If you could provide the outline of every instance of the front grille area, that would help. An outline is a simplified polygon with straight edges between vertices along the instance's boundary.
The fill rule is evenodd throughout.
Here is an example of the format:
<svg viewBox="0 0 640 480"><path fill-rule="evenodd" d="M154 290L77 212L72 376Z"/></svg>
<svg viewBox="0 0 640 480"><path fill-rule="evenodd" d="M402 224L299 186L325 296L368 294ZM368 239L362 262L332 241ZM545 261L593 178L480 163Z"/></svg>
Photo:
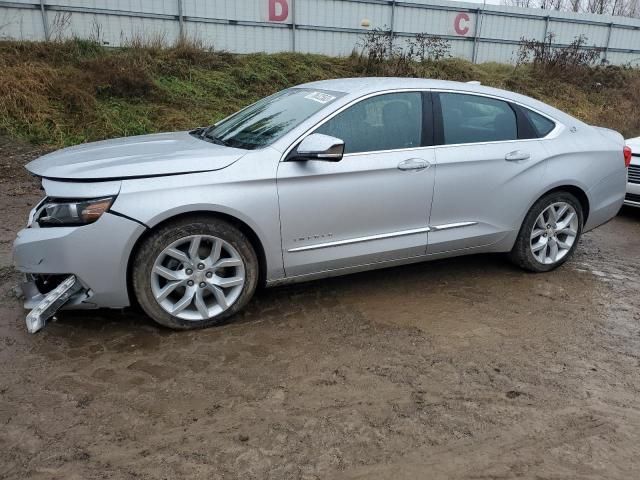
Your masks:
<svg viewBox="0 0 640 480"><path fill-rule="evenodd" d="M640 184L640 165L630 165L628 168L628 179L629 183Z"/></svg>
<svg viewBox="0 0 640 480"><path fill-rule="evenodd" d="M640 194L637 194L627 193L625 197L625 200L633 202L637 202L640 203Z"/></svg>
<svg viewBox="0 0 640 480"><path fill-rule="evenodd" d="M40 274L27 274L27 280L30 280L34 281L38 290L41 294L45 295L54 289L64 281L69 275Z"/></svg>

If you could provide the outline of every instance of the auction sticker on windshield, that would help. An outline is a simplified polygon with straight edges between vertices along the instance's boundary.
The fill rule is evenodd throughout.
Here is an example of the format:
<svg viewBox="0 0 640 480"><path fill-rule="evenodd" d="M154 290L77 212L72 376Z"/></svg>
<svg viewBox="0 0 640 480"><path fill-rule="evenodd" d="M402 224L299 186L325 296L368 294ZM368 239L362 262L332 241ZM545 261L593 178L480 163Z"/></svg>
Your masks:
<svg viewBox="0 0 640 480"><path fill-rule="evenodd" d="M336 98L336 97L325 93L319 92L313 92L305 96L306 99L310 99L323 104L330 102Z"/></svg>

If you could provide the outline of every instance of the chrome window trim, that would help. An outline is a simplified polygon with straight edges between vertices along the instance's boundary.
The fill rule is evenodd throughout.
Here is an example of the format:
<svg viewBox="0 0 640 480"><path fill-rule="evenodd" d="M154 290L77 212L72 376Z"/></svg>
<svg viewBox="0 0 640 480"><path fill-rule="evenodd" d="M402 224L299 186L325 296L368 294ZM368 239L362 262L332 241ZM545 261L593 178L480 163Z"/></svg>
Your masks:
<svg viewBox="0 0 640 480"><path fill-rule="evenodd" d="M376 240L392 238L422 233L426 233L432 230L428 227L392 232L348 239L322 243L292 248L287 250L290 253L300 252L305 251L332 247L364 242Z"/></svg>
<svg viewBox="0 0 640 480"><path fill-rule="evenodd" d="M550 140L558 137L566 127L563 123L547 114L525 104L502 96L491 94L474 92L463 90L428 88L408 88L404 89L393 89L374 92L355 98L309 128L302 134L297 137L285 150L281 157L280 162L283 162L288 155L298 143L340 113L363 100L377 96L394 93L420 92L441 93L455 93L468 95L485 97L514 104L534 112L555 123L555 128L544 137L529 139L521 139L453 144L448 144L385 150L349 153L344 155L343 158L355 156L395 152L425 150L435 148L459 146L488 145L502 143L525 142L546 140Z"/></svg>
<svg viewBox="0 0 640 480"><path fill-rule="evenodd" d="M400 149L390 150L382 150L344 154L342 158L358 156L377 154L408 151L417 151L439 148L451 147L474 146L497 144L503 144L519 142L529 142L543 140L540 138L536 138L532 139L521 139L500 141L480 142L456 144L448 144L429 146Z"/></svg>

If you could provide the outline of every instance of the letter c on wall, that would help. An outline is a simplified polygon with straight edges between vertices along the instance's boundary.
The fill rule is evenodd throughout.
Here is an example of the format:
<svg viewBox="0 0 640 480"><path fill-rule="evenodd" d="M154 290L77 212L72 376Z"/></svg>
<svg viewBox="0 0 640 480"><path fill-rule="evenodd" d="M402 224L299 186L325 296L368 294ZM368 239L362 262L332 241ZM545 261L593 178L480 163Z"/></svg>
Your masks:
<svg viewBox="0 0 640 480"><path fill-rule="evenodd" d="M466 13L459 13L454 20L454 26L455 32L459 35L463 36L467 35L470 29L469 27L470 21L470 16Z"/></svg>
<svg viewBox="0 0 640 480"><path fill-rule="evenodd" d="M280 22L287 21L289 11L288 4L288 0L269 0L269 4L268 17L269 21Z"/></svg>

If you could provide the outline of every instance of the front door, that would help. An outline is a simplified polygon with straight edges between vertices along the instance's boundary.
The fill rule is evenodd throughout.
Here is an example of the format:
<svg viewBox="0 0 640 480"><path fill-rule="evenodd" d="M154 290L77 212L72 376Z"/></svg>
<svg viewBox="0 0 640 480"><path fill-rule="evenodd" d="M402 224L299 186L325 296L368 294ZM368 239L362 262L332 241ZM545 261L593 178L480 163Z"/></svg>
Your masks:
<svg viewBox="0 0 640 480"><path fill-rule="evenodd" d="M423 148L430 126L430 115L424 115L423 96L420 92L402 92L377 95L364 99L342 111L314 131L342 139L345 143L345 156L340 162L312 161L295 161L281 162L278 171L278 182L284 267L288 277L423 255L426 253L428 224L435 174L433 148Z"/></svg>

